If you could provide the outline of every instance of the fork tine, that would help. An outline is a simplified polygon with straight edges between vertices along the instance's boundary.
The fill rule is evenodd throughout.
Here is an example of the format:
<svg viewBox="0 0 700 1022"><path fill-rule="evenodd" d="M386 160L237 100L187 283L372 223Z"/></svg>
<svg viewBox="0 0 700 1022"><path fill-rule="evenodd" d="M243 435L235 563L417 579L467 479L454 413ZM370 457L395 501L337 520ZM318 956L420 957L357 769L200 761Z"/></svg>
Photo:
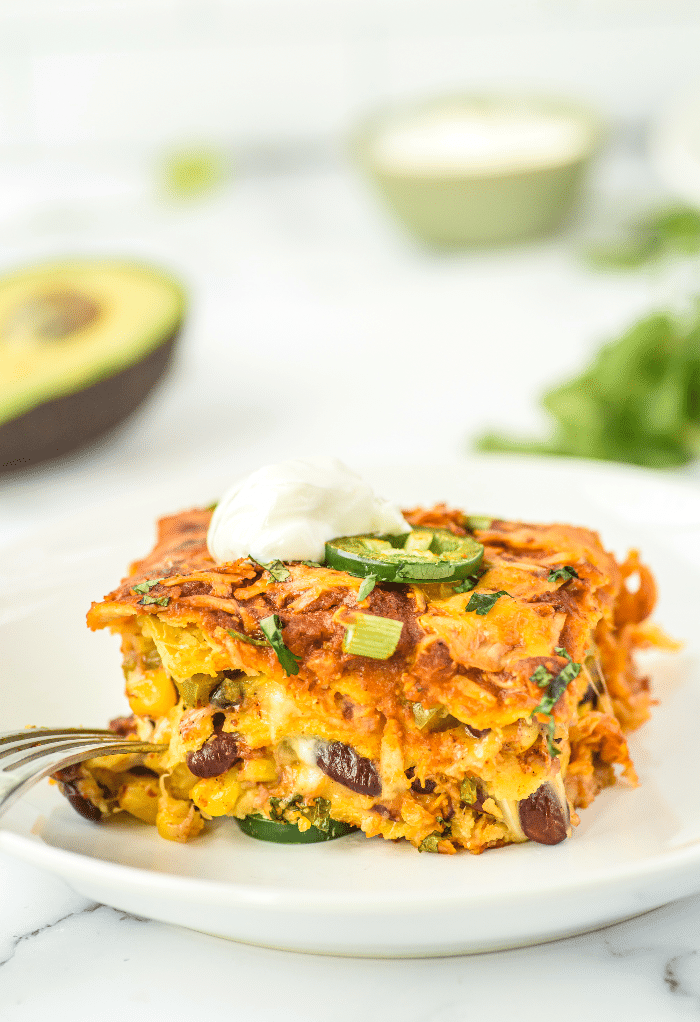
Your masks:
<svg viewBox="0 0 700 1022"><path fill-rule="evenodd" d="M0 745L25 741L30 741L35 738L51 737L101 735L110 735L118 737L116 732L107 729L91 728L33 728L18 732L0 732Z"/></svg>
<svg viewBox="0 0 700 1022"><path fill-rule="evenodd" d="M109 750L118 748L136 752L135 746L143 743L121 740L117 736L111 740L106 738L99 739L91 739L89 743L85 740L75 740L68 742L53 742L50 748L39 748L19 759L13 760L1 769L5 771L15 770L31 762L44 758L50 754L72 750L78 748L85 749L87 745L95 749L97 755L112 755L112 751L100 751L104 749ZM22 749L14 749L14 753L25 751ZM0 754L1 757L10 753Z"/></svg>
<svg viewBox="0 0 700 1022"><path fill-rule="evenodd" d="M12 744L7 743L4 747L0 747L0 759L4 759L8 756L14 756L21 752L48 746L48 751L53 748L57 748L65 742L107 742L129 741L123 737L112 732L108 735L104 735L87 731L82 735L66 735L60 738L37 738L33 742L23 741L18 741Z"/></svg>
<svg viewBox="0 0 700 1022"><path fill-rule="evenodd" d="M107 741L124 740L123 737L111 732L93 731L85 730L64 733L57 732L53 735L41 738L32 737L31 739L22 736L13 742L6 740L0 751L0 759L15 755L22 751L43 746L57 746L66 741Z"/></svg>
<svg viewBox="0 0 700 1022"><path fill-rule="evenodd" d="M0 769L0 814L37 781L60 770L88 759L115 754L144 754L164 751L168 746L123 737L110 730L69 728L59 729L44 728L18 732L7 732L0 734L0 756L6 760Z"/></svg>

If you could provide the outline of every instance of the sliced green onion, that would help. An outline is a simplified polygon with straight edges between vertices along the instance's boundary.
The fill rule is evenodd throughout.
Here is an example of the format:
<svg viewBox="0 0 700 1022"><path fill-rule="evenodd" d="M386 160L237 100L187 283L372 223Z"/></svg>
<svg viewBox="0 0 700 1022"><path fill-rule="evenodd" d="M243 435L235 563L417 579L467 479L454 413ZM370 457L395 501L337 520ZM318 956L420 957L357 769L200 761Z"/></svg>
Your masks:
<svg viewBox="0 0 700 1022"><path fill-rule="evenodd" d="M471 515L473 516L467 516L466 523L470 530L486 530L490 529L493 521L491 517Z"/></svg>
<svg viewBox="0 0 700 1022"><path fill-rule="evenodd" d="M299 664L301 658L292 653L284 643L281 628L281 621L277 615L271 615L259 621L262 630L273 649L280 664L288 675L297 675L299 671Z"/></svg>
<svg viewBox="0 0 700 1022"><path fill-rule="evenodd" d="M343 642L343 651L354 655L369 657L374 659L385 660L392 656L398 645L403 626L402 622L397 620L373 615L356 613L352 622L347 626Z"/></svg>

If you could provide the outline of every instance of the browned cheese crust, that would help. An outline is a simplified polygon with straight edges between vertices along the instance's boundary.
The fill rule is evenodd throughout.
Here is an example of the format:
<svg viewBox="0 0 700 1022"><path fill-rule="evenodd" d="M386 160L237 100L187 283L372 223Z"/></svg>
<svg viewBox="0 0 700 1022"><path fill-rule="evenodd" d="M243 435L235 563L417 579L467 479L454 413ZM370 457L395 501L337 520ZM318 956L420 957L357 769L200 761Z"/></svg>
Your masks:
<svg viewBox="0 0 700 1022"><path fill-rule="evenodd" d="M528 838L553 845L571 833L576 807L584 807L619 776L637 783L624 734L649 717L649 682L637 674L630 654L649 639L642 626L656 600L653 579L634 551L619 565L592 531L563 524L539 525L496 520L474 535L485 547L484 567L475 593L506 592L484 616L465 610L472 594L444 584L416 586L379 583L364 601L357 600L361 579L321 566L290 562L283 582L247 558L217 566L205 547L210 511L196 509L161 519L155 548L109 596L91 607L87 620L92 629L108 627L122 634L127 691L134 715L114 726L170 744L167 754L91 761L69 784L104 817L122 809L155 823L163 836L183 841L196 834L208 817L260 814L288 820L307 827L313 805L330 806L331 817L359 826L367 835L406 839L420 849L450 853L462 847L474 852ZM388 660L376 660L343 652L345 628L357 611L403 622L398 648ZM583 667L555 704L553 746L546 714L532 715L544 693L531 676L541 664L554 676L569 662L557 648ZM288 676L262 634L259 621L275 613L280 619L285 646L299 659L299 674ZM405 512L409 523L466 532L465 513L441 506ZM578 577L550 580L553 569L571 565ZM639 580L634 593L624 583L633 575Z"/></svg>

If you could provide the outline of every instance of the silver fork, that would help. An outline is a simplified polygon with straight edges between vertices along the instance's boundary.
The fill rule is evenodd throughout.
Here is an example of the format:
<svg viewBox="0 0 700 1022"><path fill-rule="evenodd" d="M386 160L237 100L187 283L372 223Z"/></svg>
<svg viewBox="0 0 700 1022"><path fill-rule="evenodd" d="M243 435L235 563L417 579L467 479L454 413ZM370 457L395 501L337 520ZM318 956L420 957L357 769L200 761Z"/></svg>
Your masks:
<svg viewBox="0 0 700 1022"><path fill-rule="evenodd" d="M0 815L35 783L41 779L62 769L93 757L125 753L145 753L162 751L168 746L124 738L112 731L97 729L63 728L57 729L36 728L15 732L0 732Z"/></svg>

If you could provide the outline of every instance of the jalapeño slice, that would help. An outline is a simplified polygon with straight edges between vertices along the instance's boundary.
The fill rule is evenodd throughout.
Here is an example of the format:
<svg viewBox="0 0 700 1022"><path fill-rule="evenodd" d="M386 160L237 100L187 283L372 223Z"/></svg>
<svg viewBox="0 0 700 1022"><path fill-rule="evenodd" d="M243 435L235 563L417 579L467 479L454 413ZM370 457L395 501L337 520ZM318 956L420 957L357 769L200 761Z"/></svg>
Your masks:
<svg viewBox="0 0 700 1022"><path fill-rule="evenodd" d="M471 536L456 536L446 529L422 527L401 535L362 535L336 538L325 544L325 562L330 567L360 577L375 576L380 581L421 584L436 582L451 582L465 579L481 565L484 547Z"/></svg>
<svg viewBox="0 0 700 1022"><path fill-rule="evenodd" d="M253 814L237 821L240 829L249 836L259 840L278 843L295 843L299 844L314 843L331 840L344 836L357 828L343 822L330 819L327 832L311 825L306 831L301 832L295 823L276 822L258 814Z"/></svg>

